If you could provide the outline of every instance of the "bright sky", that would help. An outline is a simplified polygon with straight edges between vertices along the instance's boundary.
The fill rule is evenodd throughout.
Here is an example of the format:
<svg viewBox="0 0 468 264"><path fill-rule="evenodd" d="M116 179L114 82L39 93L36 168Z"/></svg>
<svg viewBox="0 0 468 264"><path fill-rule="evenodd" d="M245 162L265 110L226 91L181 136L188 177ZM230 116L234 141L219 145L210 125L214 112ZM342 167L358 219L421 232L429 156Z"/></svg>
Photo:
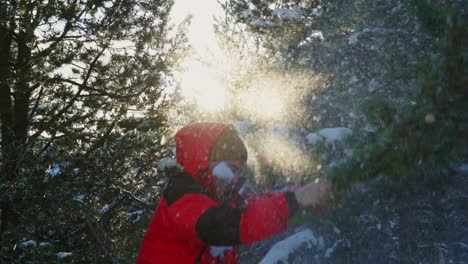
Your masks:
<svg viewBox="0 0 468 264"><path fill-rule="evenodd" d="M186 58L183 64L185 71L180 74L182 93L187 100L196 104L200 110L211 113L221 111L229 107L229 98L227 85L221 78L229 79L229 75L234 74L233 63L238 63L230 58L218 44L214 31L215 16L217 18L224 16L224 11L218 2L223 0L175 0L171 16L173 22L177 24L189 15L192 15L192 22L188 30L188 38L193 48L193 55ZM278 93L282 85L291 84L291 79L287 83L276 80L275 76L258 76L259 79L250 83L251 87L242 94L236 95L242 99L242 105L237 105L257 118L268 119L281 117L284 111L284 94Z"/></svg>
<svg viewBox="0 0 468 264"><path fill-rule="evenodd" d="M181 86L184 97L197 105L200 110L210 113L221 111L228 107L229 102L226 95L227 87L218 78L227 77L231 74L236 74L231 64L233 63L218 45L213 29L215 21L214 16L218 17L223 15L223 10L216 0L176 0L172 12L173 23L180 23L187 15L192 15L192 22L188 32L188 38L195 54L184 61L185 71L181 73ZM288 89L283 89L285 85L292 85L295 81L297 86L301 79L294 76L286 76L280 78L274 74L258 74L258 79L249 82L249 88L242 93L237 95L242 104L236 106L251 114L252 120L265 121L276 121L287 113L284 99L292 96L284 93ZM299 174L300 170L305 170L308 166L298 166L299 163L307 164L306 157L296 145L274 137L262 137L264 148L261 152L271 163L293 175Z"/></svg>
<svg viewBox="0 0 468 264"><path fill-rule="evenodd" d="M217 43L213 29L214 21L214 16L218 17L224 13L217 0L204 0L200 1L190 0L175 0L175 4L172 11L172 18L174 23L180 23L187 15L192 15L192 22L188 30L188 38L193 48L194 54L185 60L184 65L186 70L181 77L181 85L184 96L189 100L195 100L199 107L206 110L218 110L223 108L225 88L217 78L216 72L220 69L215 69L216 65L211 67L205 64L215 64L216 58L220 57L222 53Z"/></svg>
<svg viewBox="0 0 468 264"><path fill-rule="evenodd" d="M175 23L180 23L187 15L192 15L193 17L191 26L189 30L189 39L194 48L197 52L201 52L207 49L217 49L216 42L213 30L214 16L220 16L223 14L223 10L217 0L204 0L200 1L190 0L175 0L172 12L172 18Z"/></svg>

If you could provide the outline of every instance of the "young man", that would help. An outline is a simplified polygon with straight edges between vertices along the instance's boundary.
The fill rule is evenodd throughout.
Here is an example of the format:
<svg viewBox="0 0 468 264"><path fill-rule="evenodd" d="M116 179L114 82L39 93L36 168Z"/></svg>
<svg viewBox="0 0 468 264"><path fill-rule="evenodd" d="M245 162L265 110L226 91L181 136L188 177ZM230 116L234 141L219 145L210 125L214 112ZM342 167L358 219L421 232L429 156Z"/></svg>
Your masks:
<svg viewBox="0 0 468 264"><path fill-rule="evenodd" d="M286 230L288 218L301 207L317 205L325 201L331 185L324 181L308 184L294 192L273 192L266 195L242 197L239 191L245 181L247 154L245 146L232 125L220 123L199 123L186 126L176 134L176 158L178 163L183 166L183 172L170 178L154 215L144 237L136 264L155 263L168 263L172 264L187 263L208 263L213 264L238 262L237 245L246 244L265 239Z"/></svg>

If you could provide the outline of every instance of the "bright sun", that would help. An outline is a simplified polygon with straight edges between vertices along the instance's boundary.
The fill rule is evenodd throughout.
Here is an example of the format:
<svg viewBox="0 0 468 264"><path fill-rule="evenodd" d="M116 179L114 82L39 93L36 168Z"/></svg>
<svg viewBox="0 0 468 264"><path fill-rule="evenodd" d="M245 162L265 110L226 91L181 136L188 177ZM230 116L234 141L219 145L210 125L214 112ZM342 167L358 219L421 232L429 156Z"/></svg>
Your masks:
<svg viewBox="0 0 468 264"><path fill-rule="evenodd" d="M281 118L284 113L284 109L283 102L281 95L277 92L271 89L270 90L270 86L266 86L262 87L254 87L244 92L239 95L239 100L243 105L242 109L246 110L252 116L261 120L269 120L274 119Z"/></svg>
<svg viewBox="0 0 468 264"><path fill-rule="evenodd" d="M185 98L194 102L200 109L211 112L221 110L225 107L225 93L226 89L223 85L221 81L216 79L215 74L209 68L198 61L192 59L185 62L184 64L186 71L182 73L181 82L182 92Z"/></svg>
<svg viewBox="0 0 468 264"><path fill-rule="evenodd" d="M189 42L193 49L191 55L184 59L182 72L178 75L182 94L187 101L196 105L199 110L210 113L215 113L233 108L244 116L260 121L280 120L287 116L290 107L291 95L286 93L284 87L299 85L303 82L301 76L292 76L276 73L253 70L247 82L248 88L242 91L236 91L224 79L229 80L234 76L239 76L239 67L242 63L220 47L214 32L215 17L222 18L223 10L217 0L205 0L201 1L187 0L175 0L172 12L172 21L178 25L185 17L192 15L191 23L187 31ZM241 66L245 72L245 67Z"/></svg>
<svg viewBox="0 0 468 264"><path fill-rule="evenodd" d="M218 78L216 72L221 71L215 61L223 57L222 50L218 45L215 35L213 31L214 17L222 15L222 8L216 0L204 0L203 2L191 0L176 0L172 12L174 23L180 23L187 15L192 15L191 25L188 29L188 38L193 49L193 55L186 58L183 64L184 70L180 75L182 93L186 99L194 103L201 109L207 111L218 111L223 109L225 105L225 94L226 88Z"/></svg>

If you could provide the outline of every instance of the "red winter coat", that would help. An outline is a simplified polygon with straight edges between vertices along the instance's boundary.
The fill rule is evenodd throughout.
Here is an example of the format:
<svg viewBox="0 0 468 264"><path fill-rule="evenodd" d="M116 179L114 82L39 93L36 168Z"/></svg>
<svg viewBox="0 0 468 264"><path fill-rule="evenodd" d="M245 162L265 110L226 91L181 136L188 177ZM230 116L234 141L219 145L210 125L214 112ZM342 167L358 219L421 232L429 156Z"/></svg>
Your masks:
<svg viewBox="0 0 468 264"><path fill-rule="evenodd" d="M218 204L213 177L209 171L208 161L212 147L221 134L227 129L234 129L231 125L215 123L200 123L191 125L185 127L176 134L176 156L178 163L184 166L184 173L176 175L170 179L144 237L136 263L140 264L157 263L161 264L200 263L238 263L237 245L250 243L264 239L284 231L289 217L298 207L294 194L290 192L280 192L264 196L251 196L241 208L232 205ZM225 251L223 256L211 256L212 246L233 246Z"/></svg>

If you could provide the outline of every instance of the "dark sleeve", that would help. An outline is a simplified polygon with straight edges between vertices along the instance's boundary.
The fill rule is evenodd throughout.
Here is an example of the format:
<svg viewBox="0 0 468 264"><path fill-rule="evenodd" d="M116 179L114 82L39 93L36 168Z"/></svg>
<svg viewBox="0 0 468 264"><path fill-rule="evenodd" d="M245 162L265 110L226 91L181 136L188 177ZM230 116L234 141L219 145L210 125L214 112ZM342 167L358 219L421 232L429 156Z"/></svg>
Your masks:
<svg viewBox="0 0 468 264"><path fill-rule="evenodd" d="M196 225L196 230L197 236L204 244L223 246L246 244L264 239L281 232L286 229L287 219L300 208L293 192L287 192L285 193L279 193L270 197L264 197L250 200L245 208L241 209L227 206L214 206L207 209L198 219Z"/></svg>
<svg viewBox="0 0 468 264"><path fill-rule="evenodd" d="M299 205L295 195L294 192L286 192L285 194L289 210L291 215L298 211L299 209Z"/></svg>
<svg viewBox="0 0 468 264"><path fill-rule="evenodd" d="M242 210L238 208L234 208L227 206L215 206L206 210L199 218L196 224L196 230L198 238L207 245L227 246L240 244L240 221L242 213Z"/></svg>

